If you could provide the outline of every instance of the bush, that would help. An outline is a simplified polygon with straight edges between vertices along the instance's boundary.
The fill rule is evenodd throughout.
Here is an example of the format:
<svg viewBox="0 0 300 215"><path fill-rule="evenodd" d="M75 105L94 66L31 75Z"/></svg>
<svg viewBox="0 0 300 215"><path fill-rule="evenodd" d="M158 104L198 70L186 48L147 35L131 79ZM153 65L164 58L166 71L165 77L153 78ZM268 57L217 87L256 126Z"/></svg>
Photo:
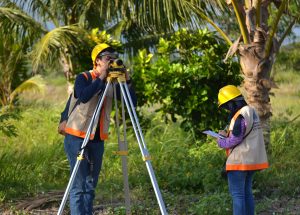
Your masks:
<svg viewBox="0 0 300 215"><path fill-rule="evenodd" d="M228 84L239 85L241 80L239 73L239 64L232 60L225 63L223 60L229 47L221 42L215 34L206 30L201 30L194 32L190 32L186 30L182 30L175 33L169 41L162 38L157 46L158 55L147 54L146 50L140 51L134 67L133 79L135 80L135 86L138 96L138 106L158 104L156 111L161 112L165 121L171 121L176 122L179 118L182 127L187 131L192 129L196 136L200 137L201 131L208 128L215 128L221 126L223 116L218 112L217 101L218 90L222 87Z"/></svg>

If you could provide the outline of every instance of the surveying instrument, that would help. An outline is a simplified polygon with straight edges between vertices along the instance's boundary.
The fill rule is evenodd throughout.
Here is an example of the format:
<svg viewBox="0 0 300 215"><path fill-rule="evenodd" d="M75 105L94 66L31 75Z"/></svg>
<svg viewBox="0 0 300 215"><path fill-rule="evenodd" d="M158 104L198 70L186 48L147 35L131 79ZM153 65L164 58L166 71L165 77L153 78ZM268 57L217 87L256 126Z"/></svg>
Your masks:
<svg viewBox="0 0 300 215"><path fill-rule="evenodd" d="M126 134L125 113L124 108L124 100L135 133L140 150L142 155L143 161L145 161L146 165L155 193L159 206L162 215L168 215L156 179L153 168L151 164L151 158L146 146L144 138L130 94L129 89L126 82L125 73L126 69L121 59L116 59L109 62L108 72L105 89L101 94L90 123L87 130L86 135L81 146L81 150L78 155L76 163L74 167L65 192L57 214L58 215L62 215L63 211L65 205L72 186L82 159L83 159L85 147L88 143L90 138L94 121L99 118L100 111L109 88L112 84L113 90L113 95L115 104L116 112L116 130L118 137L119 150L117 154L122 156L122 166L124 182L125 202L126 210L126 214L130 214L130 202L129 189L127 167L127 157L126 157L128 153L127 149ZM122 115L123 131L124 140L122 142L120 139L120 134L117 101L116 86L118 83L120 87Z"/></svg>

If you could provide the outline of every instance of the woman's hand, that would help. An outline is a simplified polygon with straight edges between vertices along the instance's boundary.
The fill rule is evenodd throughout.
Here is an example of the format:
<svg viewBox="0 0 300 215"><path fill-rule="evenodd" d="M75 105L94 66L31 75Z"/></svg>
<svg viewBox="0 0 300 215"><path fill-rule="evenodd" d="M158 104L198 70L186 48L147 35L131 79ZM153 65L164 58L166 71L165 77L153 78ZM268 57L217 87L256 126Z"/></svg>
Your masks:
<svg viewBox="0 0 300 215"><path fill-rule="evenodd" d="M218 133L223 136L226 137L227 136L227 132L223 130L219 130L219 132Z"/></svg>

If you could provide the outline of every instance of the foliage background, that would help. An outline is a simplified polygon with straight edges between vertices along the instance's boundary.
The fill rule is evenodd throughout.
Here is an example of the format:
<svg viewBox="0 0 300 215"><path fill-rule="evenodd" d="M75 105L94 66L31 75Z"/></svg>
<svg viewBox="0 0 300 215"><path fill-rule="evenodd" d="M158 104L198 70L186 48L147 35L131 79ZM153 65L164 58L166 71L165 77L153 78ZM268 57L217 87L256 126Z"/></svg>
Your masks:
<svg viewBox="0 0 300 215"><path fill-rule="evenodd" d="M127 55L133 56L137 53L138 47L151 47L147 50L141 51L134 67L134 76L141 103L139 109L149 148L156 155L153 160L169 211L181 214L222 214L231 213L226 183L218 177L218 167L224 156L223 152L199 134L203 128L219 128L224 120L224 115L216 113L216 99L217 89L229 80L238 85L239 79L231 78L237 69L236 59L227 63L222 62L226 47L212 33L205 31L193 32L181 31L170 37L171 33L185 25L192 29L199 29L209 22L230 45L231 41L226 35L236 38L242 33L244 45L255 31L255 25L265 29L268 38L260 37L261 47L254 51L266 50L262 58L270 57L272 42L278 37L286 35L294 24L299 22L299 0L291 1L226 1L235 6L234 10L224 1L192 1L156 0L142 1L70 0L66 1L54 0L1 0L0 5L0 76L0 98L1 102L0 125L1 150L0 155L1 202L7 204L19 197L25 198L55 189L64 188L68 175L68 167L61 144L63 139L55 133L60 112L63 108L67 95L64 82L58 71L62 70L69 81L72 81L72 75L87 69L90 62L88 50L97 42L112 42L106 32L89 31L96 27L103 29L122 40ZM273 90L276 97L271 99L275 116L272 120L272 147L269 152L271 168L259 174L255 180L255 194L258 200L264 204L282 195L297 197L299 180L295 173L298 169L297 151L299 104L299 88L295 81L299 81L298 60L297 51L291 49L279 57L280 65L273 70L273 77L279 84L279 89ZM158 213L150 184L138 151L133 135L129 131L130 153L130 170L135 212ZM106 162L102 171L99 202L118 201L117 193L121 193L121 185L119 159L113 155L116 145L113 134L107 143ZM24 89L32 87L34 82L27 78L36 73L44 75L46 82L46 95L41 95L27 92L18 97ZM255 19L251 19L250 10L246 21L242 15L250 7L261 8ZM261 100L260 107L269 102L269 88L267 87L266 100ZM112 213L118 214L125 211L121 208L112 208ZM156 48L154 44L162 34L164 37ZM157 49L159 56L152 56L153 49ZM225 20L225 33L214 23L224 27ZM266 106L261 113L268 112L270 107ZM271 69L272 61L266 66ZM49 21L54 28L48 28ZM260 89L256 88L254 93L259 93ZM253 25L245 27L253 20ZM153 88L159 92L153 94Z"/></svg>
<svg viewBox="0 0 300 215"><path fill-rule="evenodd" d="M235 58L226 62L222 61L225 57L228 47L216 34L207 30L189 31L182 29L168 39L161 38L156 48L159 54L155 55L144 50L140 51L133 68L134 72L132 77L135 81L135 86L139 100L138 106L140 106L158 104L156 111L161 113L164 118L165 122L171 121L175 123L178 119L182 119L179 125L187 131L192 130L198 139L201 135L201 131L209 128L213 129L224 126L227 121L224 114L217 110L217 99L218 89L230 83L235 85L239 85L242 79L239 73L239 65Z"/></svg>
<svg viewBox="0 0 300 215"><path fill-rule="evenodd" d="M6 118L4 122L15 126L18 136L8 137L2 131L0 137L0 197L3 208L10 207L13 211L15 201L58 189L64 190L69 177L68 164L63 149L63 137L57 134L56 129L60 114L68 95L65 89L66 82L64 77L55 74L46 76L47 88L45 94L39 94L35 92L23 94L19 99L20 106L14 113L18 114L19 118ZM153 159L152 164L169 213L190 214L231 214L230 198L226 182L220 178L219 173L224 157L224 152L218 148L212 139L203 140L196 138L195 132L180 130L181 119L165 124L162 113L155 111L155 107L148 106L140 109L141 114L146 120L148 127L144 132L148 149ZM273 112L271 137L272 143L269 153L270 168L255 175L254 184L254 193L257 204L257 213L262 214L267 211L277 212L272 205L284 197L291 200L296 199L300 192L299 161L299 117L299 84L300 77L299 72L292 67L286 70L279 68L286 68L284 64L278 63L275 68L276 72L275 78L278 84L279 88L275 90L271 101L274 108ZM95 204L104 204L110 214L122 214L125 210L121 203L119 207L113 205L117 202L123 202L122 179L120 160L114 153L117 149L117 138L112 124L110 138L106 145L103 167L100 178ZM157 214L159 211L149 178L132 130L129 128L128 132L129 152L129 179L134 213L140 213ZM293 207L287 203L283 208L284 213L293 213Z"/></svg>

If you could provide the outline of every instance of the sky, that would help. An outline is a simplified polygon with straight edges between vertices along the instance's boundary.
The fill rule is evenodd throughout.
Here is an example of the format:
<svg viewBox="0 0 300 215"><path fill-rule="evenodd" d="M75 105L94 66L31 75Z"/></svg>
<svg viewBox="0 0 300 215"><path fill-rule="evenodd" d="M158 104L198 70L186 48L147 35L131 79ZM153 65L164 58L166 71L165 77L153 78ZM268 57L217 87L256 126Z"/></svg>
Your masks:
<svg viewBox="0 0 300 215"><path fill-rule="evenodd" d="M300 26L298 26L294 28L293 31L296 37L296 41L293 41L295 40L288 37L286 38L285 39L283 43L283 45L286 45L293 42L299 42L300 40Z"/></svg>

